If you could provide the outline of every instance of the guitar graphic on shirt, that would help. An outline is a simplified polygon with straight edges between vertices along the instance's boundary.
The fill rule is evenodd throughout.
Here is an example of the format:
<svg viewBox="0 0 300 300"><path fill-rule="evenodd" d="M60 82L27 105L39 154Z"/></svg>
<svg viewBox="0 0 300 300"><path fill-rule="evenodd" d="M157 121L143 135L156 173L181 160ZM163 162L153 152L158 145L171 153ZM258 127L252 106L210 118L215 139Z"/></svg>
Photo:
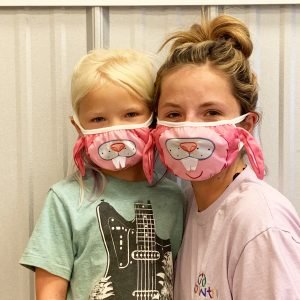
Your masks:
<svg viewBox="0 0 300 300"><path fill-rule="evenodd" d="M172 280L173 272L171 248L170 240L162 240L156 234L152 206L150 202L146 203L134 203L135 217L131 222L126 220L108 203L102 201L97 207L97 216L101 233L103 239L107 254L108 263L104 277L95 286L90 296L89 300L104 299L114 299L118 300L125 299L140 299L138 300L162 299L171 300L173 297L173 285Z"/></svg>

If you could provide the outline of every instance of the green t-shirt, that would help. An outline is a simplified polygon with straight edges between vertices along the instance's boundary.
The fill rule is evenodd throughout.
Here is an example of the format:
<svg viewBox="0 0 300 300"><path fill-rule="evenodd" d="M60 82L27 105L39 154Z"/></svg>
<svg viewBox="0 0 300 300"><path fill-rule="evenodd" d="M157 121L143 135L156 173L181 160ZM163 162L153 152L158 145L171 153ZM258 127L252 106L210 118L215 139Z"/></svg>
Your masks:
<svg viewBox="0 0 300 300"><path fill-rule="evenodd" d="M183 227L183 207L184 203L182 193L174 182L164 178L156 185L152 187L148 185L146 181L138 182L130 182L107 176L107 183L103 193L92 201L86 193L83 203L79 205L80 192L78 183L74 180L64 180L56 184L50 189L44 207L20 262L23 265L32 269L38 267L63 278L70 282L67 299L79 300L96 299L172 299L173 287L173 269L172 260L177 254L182 237ZM94 179L88 178L84 183L86 187L92 188Z"/></svg>

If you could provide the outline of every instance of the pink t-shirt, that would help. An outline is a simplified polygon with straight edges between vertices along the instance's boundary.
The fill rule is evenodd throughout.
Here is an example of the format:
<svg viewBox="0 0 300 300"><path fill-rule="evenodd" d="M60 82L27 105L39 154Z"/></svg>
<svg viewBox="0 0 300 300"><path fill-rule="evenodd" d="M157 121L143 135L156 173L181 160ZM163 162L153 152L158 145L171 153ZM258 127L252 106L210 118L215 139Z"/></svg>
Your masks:
<svg viewBox="0 0 300 300"><path fill-rule="evenodd" d="M300 219L292 205L285 197L266 183L257 179L255 174L249 166L231 183L220 198L204 211L199 213L194 199L189 200L193 202L188 213L188 218L183 243L177 261L175 284L175 300L217 299L252 300L293 300L300 299Z"/></svg>

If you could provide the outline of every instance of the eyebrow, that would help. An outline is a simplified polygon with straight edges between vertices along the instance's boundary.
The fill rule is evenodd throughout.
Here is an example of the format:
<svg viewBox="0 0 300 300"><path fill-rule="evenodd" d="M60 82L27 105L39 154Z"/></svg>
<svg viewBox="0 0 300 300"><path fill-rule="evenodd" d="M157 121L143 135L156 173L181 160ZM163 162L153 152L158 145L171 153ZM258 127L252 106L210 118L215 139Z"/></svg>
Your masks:
<svg viewBox="0 0 300 300"><path fill-rule="evenodd" d="M218 105L218 106L221 105L223 106L223 103L221 102L217 102L209 101L207 102L206 102L198 106L198 108L203 108L210 107ZM162 105L162 108L167 107L175 108L179 108L182 106L176 103L171 102L167 102Z"/></svg>
<svg viewBox="0 0 300 300"><path fill-rule="evenodd" d="M223 102L217 102L209 101L207 102L206 102L199 106L199 107L203 108L202 107L204 108L219 105L217 106L222 105L223 107Z"/></svg>
<svg viewBox="0 0 300 300"><path fill-rule="evenodd" d="M144 109L144 107L141 107L137 105L132 105L128 107L125 109L125 111L138 110Z"/></svg>
<svg viewBox="0 0 300 300"><path fill-rule="evenodd" d="M171 107L178 108L181 106L178 104L176 104L172 102L167 102L162 105L160 106L165 107Z"/></svg>
<svg viewBox="0 0 300 300"><path fill-rule="evenodd" d="M96 117L100 115L100 116L104 114L103 112L99 111L93 112L95 111L88 111L86 114L91 117Z"/></svg>

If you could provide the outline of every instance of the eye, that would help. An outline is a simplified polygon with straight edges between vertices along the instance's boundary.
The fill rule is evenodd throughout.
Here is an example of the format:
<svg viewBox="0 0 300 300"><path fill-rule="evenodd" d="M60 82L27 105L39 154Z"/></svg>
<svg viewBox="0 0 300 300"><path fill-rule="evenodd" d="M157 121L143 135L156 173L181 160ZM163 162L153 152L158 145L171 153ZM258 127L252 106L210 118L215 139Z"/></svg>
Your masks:
<svg viewBox="0 0 300 300"><path fill-rule="evenodd" d="M210 110L206 112L205 115L208 116L220 116L221 114L219 111L215 110Z"/></svg>
<svg viewBox="0 0 300 300"><path fill-rule="evenodd" d="M98 123L105 121L105 118L101 117L96 117L92 119L91 118L91 122Z"/></svg>
<svg viewBox="0 0 300 300"><path fill-rule="evenodd" d="M203 117L203 121L206 122L211 122L218 121L223 118L223 113L220 111L214 109L210 109L210 110L205 111Z"/></svg>
<svg viewBox="0 0 300 300"><path fill-rule="evenodd" d="M169 119L174 120L175 118L175 120L181 117L181 114L177 112L168 112L170 113L166 113L164 119Z"/></svg>
<svg viewBox="0 0 300 300"><path fill-rule="evenodd" d="M130 112L126 113L125 117L128 118L133 118L139 116L139 113L135 112Z"/></svg>

